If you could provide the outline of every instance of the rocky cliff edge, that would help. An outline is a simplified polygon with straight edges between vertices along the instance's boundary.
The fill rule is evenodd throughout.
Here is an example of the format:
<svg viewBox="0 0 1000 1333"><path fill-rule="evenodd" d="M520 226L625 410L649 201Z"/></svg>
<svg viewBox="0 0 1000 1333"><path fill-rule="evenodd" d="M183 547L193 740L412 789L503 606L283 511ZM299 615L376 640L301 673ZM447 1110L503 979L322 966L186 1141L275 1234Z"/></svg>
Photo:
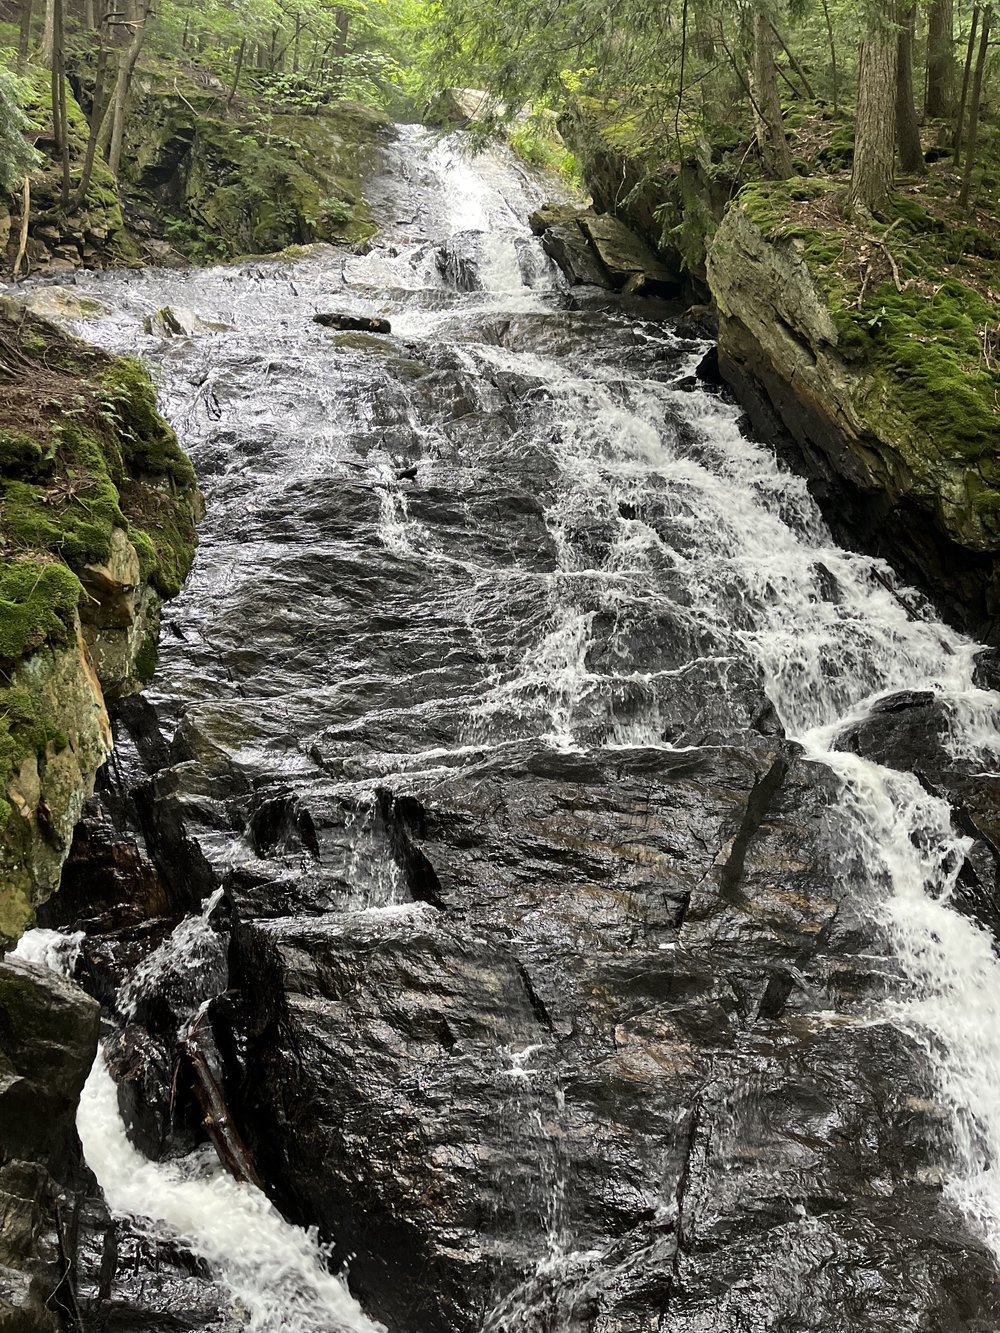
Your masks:
<svg viewBox="0 0 1000 1333"><path fill-rule="evenodd" d="M78 816L112 744L105 702L140 688L154 671L161 602L177 593L192 561L200 499L192 466L158 412L150 379L137 362L108 356L81 343L14 301L0 300L0 947L11 944L33 921L35 907L56 889Z"/></svg>

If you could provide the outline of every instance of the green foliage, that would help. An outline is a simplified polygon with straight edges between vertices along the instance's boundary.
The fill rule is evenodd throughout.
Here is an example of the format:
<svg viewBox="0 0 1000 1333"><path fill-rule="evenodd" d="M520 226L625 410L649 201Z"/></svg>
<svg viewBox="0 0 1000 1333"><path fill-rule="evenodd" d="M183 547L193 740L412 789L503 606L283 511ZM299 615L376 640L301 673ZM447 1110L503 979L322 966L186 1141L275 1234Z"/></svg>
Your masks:
<svg viewBox="0 0 1000 1333"><path fill-rule="evenodd" d="M507 132L507 139L514 152L530 165L556 174L575 189L583 190L583 180L576 157L567 147L556 129L555 116L543 108L536 107L531 115L514 123Z"/></svg>

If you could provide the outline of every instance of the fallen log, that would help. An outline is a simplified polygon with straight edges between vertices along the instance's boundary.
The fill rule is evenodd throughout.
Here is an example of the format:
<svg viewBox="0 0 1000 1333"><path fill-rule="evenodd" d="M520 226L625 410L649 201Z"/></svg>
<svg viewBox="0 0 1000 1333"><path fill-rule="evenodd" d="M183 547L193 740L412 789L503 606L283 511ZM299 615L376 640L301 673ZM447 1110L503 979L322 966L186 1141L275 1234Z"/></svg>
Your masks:
<svg viewBox="0 0 1000 1333"><path fill-rule="evenodd" d="M234 1178L263 1190L263 1185L249 1152L231 1119L222 1092L199 1043L196 1024L178 1044L180 1060L186 1065L191 1076L192 1091L203 1113L203 1124L222 1163Z"/></svg>

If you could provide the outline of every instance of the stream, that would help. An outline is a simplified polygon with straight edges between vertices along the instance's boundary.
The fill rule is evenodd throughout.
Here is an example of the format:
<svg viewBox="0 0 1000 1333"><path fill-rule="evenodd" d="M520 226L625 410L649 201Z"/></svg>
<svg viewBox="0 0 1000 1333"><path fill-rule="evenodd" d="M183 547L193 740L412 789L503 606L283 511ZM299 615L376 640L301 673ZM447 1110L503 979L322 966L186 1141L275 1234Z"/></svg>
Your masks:
<svg viewBox="0 0 1000 1333"><path fill-rule="evenodd" d="M1000 784L998 696L981 686L976 646L946 624L883 563L837 547L801 480L742 430L740 409L695 374L709 346L657 307L568 288L526 225L548 190L498 147L470 158L458 138L402 126L370 195L385 230L367 255L330 249L212 270L80 275L76 286L112 311L77 331L110 350L139 353L158 376L162 407L197 466L208 506L196 566L181 597L165 608L159 670L147 695L122 707L101 801L169 901L149 929L53 910L51 926L83 928L80 969L117 1015L79 1113L84 1150L115 1214L191 1253L212 1295L182 1327L471 1333L475 1330L858 1331L1000 1328L1000 970L995 949L1000 861L990 833ZM173 1044L197 1023L233 1116L273 1200L227 1176L172 1102ZM165 305L193 311L211 327L181 339L143 333L143 320ZM311 322L319 311L387 316L393 334L337 333Z"/></svg>

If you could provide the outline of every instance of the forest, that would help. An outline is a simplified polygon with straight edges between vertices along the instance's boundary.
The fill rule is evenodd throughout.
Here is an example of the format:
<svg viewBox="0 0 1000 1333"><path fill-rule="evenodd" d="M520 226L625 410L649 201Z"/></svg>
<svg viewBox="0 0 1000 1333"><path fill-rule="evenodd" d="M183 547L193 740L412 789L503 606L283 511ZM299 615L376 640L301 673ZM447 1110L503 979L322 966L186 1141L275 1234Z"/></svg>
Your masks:
<svg viewBox="0 0 1000 1333"><path fill-rule="evenodd" d="M276 115L316 116L357 103L397 119L418 120L435 90L451 85L487 90L478 133L507 133L524 155L573 175L575 164L554 126L582 119L648 176L694 155L727 179L732 192L752 179L838 178L843 213L892 222L893 192L900 183L945 224L968 232L966 247L991 260L999 241L992 221L1000 180L996 102L999 77L994 6L944 0L880 3L876 0L792 0L788 4L571 0L539 8L526 0L500 0L487 8L470 0L209 0L10 0L2 6L4 74L0 88L0 181L7 191L14 238L31 213L31 190L51 225L89 203L133 204L135 151L158 98L179 100L269 153L295 157L302 144L273 128ZM201 248L186 234L188 257L213 258L212 219L194 212ZM15 273L30 263L11 239Z"/></svg>

